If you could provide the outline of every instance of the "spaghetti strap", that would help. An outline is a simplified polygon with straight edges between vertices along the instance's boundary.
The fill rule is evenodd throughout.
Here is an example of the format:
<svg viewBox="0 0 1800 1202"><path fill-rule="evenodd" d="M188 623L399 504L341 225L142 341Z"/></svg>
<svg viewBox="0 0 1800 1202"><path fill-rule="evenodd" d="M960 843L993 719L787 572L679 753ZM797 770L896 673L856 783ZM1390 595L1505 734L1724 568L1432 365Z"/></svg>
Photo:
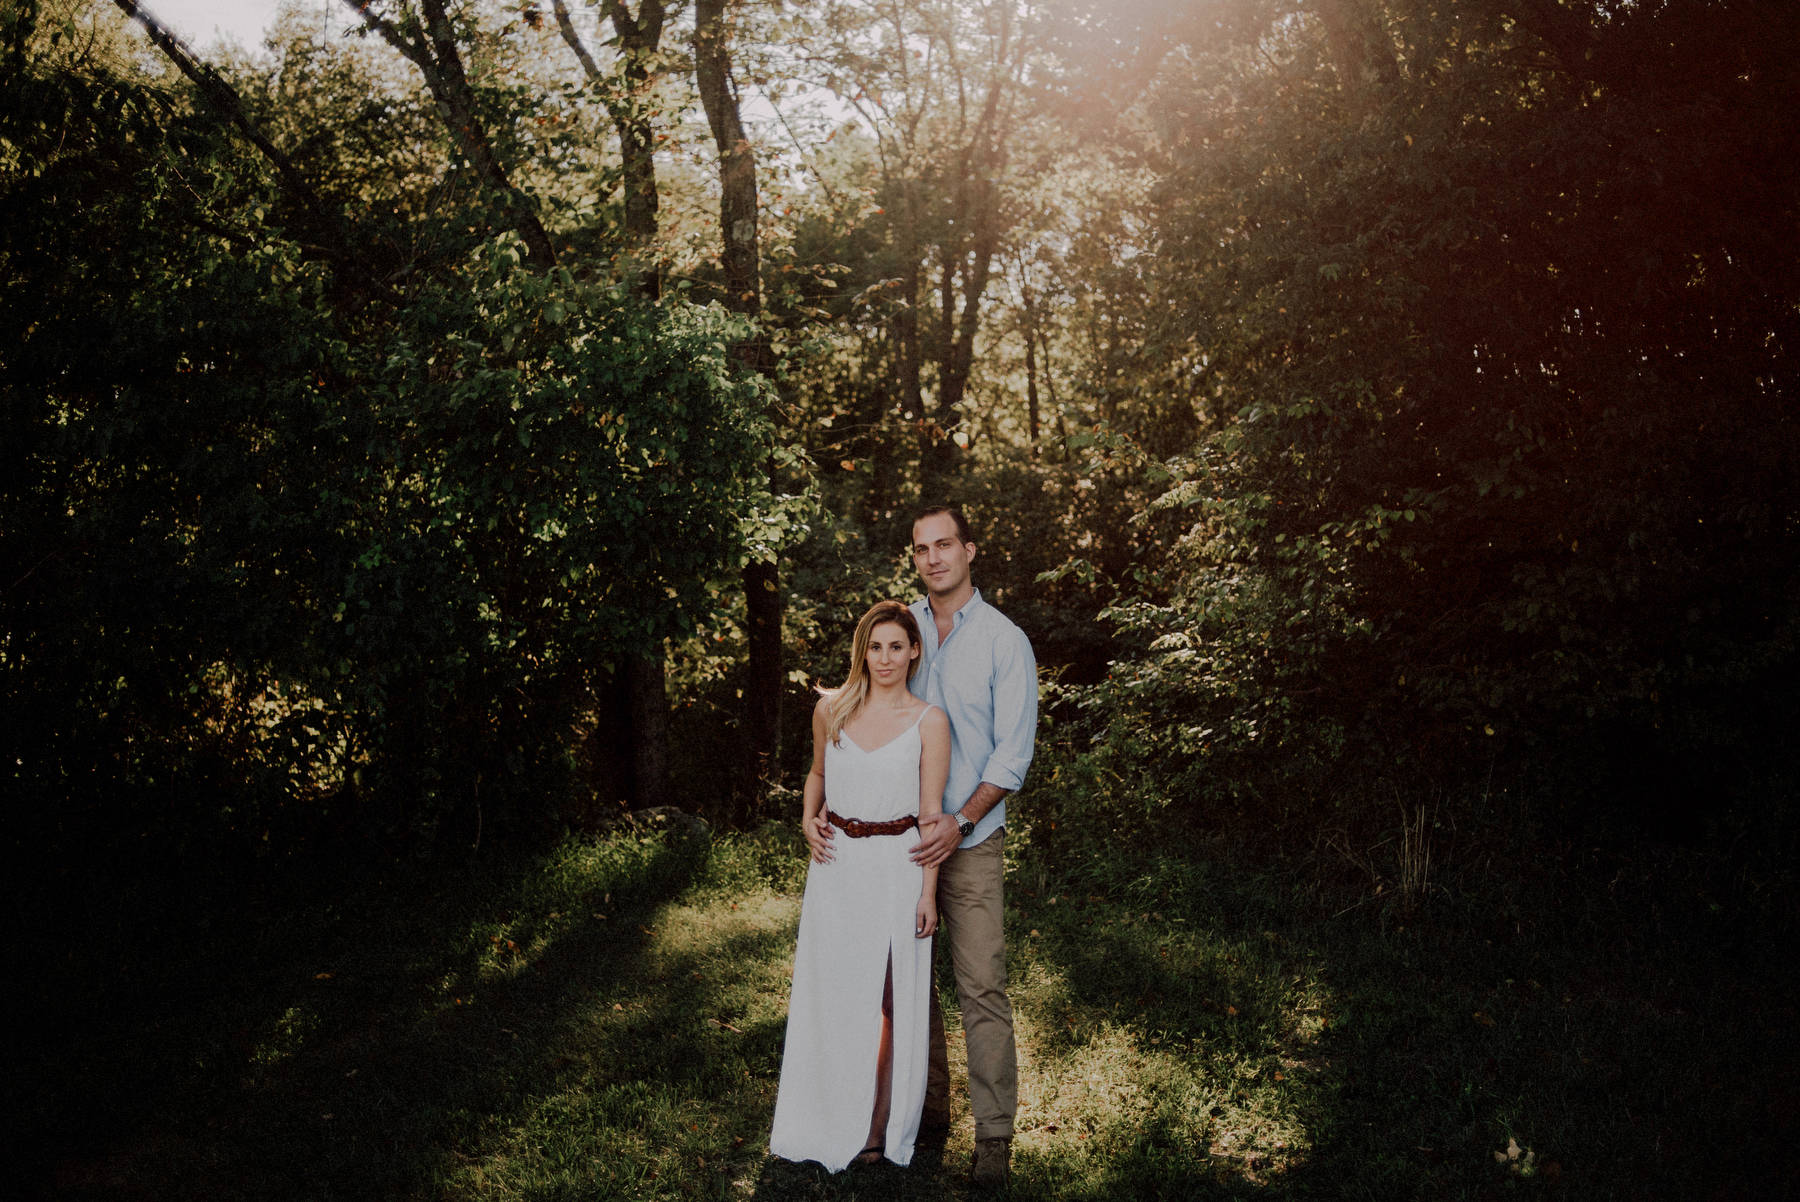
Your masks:
<svg viewBox="0 0 1800 1202"><path fill-rule="evenodd" d="M839 740L847 740L853 748L866 755L873 755L888 748L915 731L922 722L924 716L930 709L941 708L928 703L919 713L914 722L897 735L873 749L864 749L847 730L840 730Z"/></svg>

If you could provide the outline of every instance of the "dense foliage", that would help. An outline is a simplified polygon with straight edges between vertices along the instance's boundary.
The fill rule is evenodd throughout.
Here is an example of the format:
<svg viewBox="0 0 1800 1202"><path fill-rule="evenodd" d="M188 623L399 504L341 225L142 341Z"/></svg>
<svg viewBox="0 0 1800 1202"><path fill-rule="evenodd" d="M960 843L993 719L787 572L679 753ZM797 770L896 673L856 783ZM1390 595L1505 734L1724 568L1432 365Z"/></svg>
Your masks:
<svg viewBox="0 0 1800 1202"><path fill-rule="evenodd" d="M1089 702L1129 759L1157 763L1175 797L1250 795L1300 808L1369 792L1382 779L1414 787L1487 771L1494 762L1556 764L1570 794L1590 785L1636 793L1626 804L1723 817L1720 775L1785 757L1793 723L1800 521L1800 432L1794 417L1796 130L1795 18L1761 5L1319 4L1317 9L1196 4L1165 36L1184 50L1144 103L1167 167L1154 198L1157 236L1146 343L1203 414L1207 432L1193 452L1146 468L1174 479L1158 503L1194 522L1162 573L1167 589L1114 610L1157 649Z"/></svg>
<svg viewBox="0 0 1800 1202"><path fill-rule="evenodd" d="M1417 799L1491 773L1555 773L1564 802L1617 798L1714 818L1791 765L1797 462L1786 345L1793 338L1795 18L1764 5L1210 0L1010 6L969 0L713 5L712 102L757 88L776 116L750 130L757 228L721 257L721 144L701 110L687 9L391 2L329 16L289 9L261 51L214 54L229 88L159 70L102 5L14 6L4 100L5 676L14 779L52 825L89 806L127 841L161 821L177 844L223 831L253 847L405 830L468 846L494 823L584 821L630 792L622 666L651 665L647 695L670 710L670 770L682 804L729 821L760 819L805 759L806 690L840 675L849 625L870 600L915 589L900 550L913 504L950 499L967 507L982 545L976 581L1029 631L1056 686L1044 772L1110 785L1071 795L1076 812L1173 811L1213 824L1248 802L1298 815L1369 797ZM465 69L416 40L437 12ZM766 780L743 765L781 749Z"/></svg>
<svg viewBox="0 0 1800 1202"><path fill-rule="evenodd" d="M1791 347L1800 330L1800 6L1757 0L424 0L289 1L258 48L152 39L101 0L20 0L0 6L0 751L26 1051L10 1117L51 1191L242 1197L325 1188L406 1196L729 1194L945 1193L966 1129L901 1173L822 1180L764 1157L803 856L793 824L813 686L841 680L854 620L875 599L918 595L905 547L914 505L959 503L976 528L975 584L1033 638L1045 686L1037 760L1009 811L1007 925L1025 1085L1015 1196L1447 1196L1546 1187L1581 1197L1792 1194L1791 954L1800 572L1800 448ZM654 796L738 829L691 841L681 816L610 821Z"/></svg>
<svg viewBox="0 0 1800 1202"><path fill-rule="evenodd" d="M4 372L4 737L16 838L25 844L189 847L205 862L222 845L285 858L324 838L430 837L449 818L463 847L480 840L482 819L540 824L579 812L569 734L614 666L693 629L745 556L764 548L774 508L760 464L778 449L765 415L765 385L728 355L743 328L717 309L641 301L610 283L524 270L513 236L501 233L439 262L398 308L372 299L273 225L270 186L209 121L155 85L72 64L39 41L16 47L5 87Z"/></svg>

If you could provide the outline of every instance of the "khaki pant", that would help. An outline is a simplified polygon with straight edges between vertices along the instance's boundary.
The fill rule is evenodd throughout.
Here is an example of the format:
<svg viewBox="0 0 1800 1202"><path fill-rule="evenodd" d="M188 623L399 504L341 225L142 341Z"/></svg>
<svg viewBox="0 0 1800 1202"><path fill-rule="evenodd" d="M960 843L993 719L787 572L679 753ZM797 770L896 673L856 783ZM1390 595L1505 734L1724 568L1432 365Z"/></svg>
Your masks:
<svg viewBox="0 0 1800 1202"><path fill-rule="evenodd" d="M1017 1104L1017 1063L1011 1009L1006 993L1006 962L1003 928L1003 827L974 848L956 850L940 868L937 895L941 938L947 937L959 995L967 1052L970 1100L977 1140L1012 1137ZM927 1096L948 1099L950 1089L945 1028L934 978L930 999L930 1035Z"/></svg>

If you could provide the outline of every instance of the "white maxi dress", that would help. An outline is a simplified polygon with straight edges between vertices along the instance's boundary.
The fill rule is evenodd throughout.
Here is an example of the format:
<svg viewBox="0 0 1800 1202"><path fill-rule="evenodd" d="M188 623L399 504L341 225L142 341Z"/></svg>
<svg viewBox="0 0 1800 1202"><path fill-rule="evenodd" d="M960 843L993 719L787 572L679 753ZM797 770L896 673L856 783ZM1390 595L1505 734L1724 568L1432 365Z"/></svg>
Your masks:
<svg viewBox="0 0 1800 1202"><path fill-rule="evenodd" d="M900 835L851 838L836 830L831 863L810 863L800 920L780 1081L769 1147L773 1154L794 1161L817 1161L833 1172L841 1171L866 1145L874 1105L883 985L891 953L893 976L892 1092L884 1155L899 1166L910 1164L919 1127L927 1075L931 939L915 938L915 918L924 872L907 857L918 831L911 827ZM906 732L874 751L863 751L847 734L825 747L825 805L844 818L876 822L919 813L921 738L917 720Z"/></svg>

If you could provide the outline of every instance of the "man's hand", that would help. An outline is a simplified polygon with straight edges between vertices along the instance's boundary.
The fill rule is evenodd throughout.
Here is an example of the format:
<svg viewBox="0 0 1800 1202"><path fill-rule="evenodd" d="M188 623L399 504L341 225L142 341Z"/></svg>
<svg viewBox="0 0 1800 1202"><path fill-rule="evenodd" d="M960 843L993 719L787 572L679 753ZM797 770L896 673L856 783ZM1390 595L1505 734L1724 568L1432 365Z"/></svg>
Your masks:
<svg viewBox="0 0 1800 1202"><path fill-rule="evenodd" d="M822 806L820 812L810 819L804 819L802 825L804 834L810 848L811 859L819 864L828 863L833 860L832 843L835 833L825 814Z"/></svg>
<svg viewBox="0 0 1800 1202"><path fill-rule="evenodd" d="M955 817L946 812L929 819L921 819L919 828L921 835L920 841L909 850L911 861L926 869L939 867L957 848L961 841L960 833ZM932 823L928 830L926 823Z"/></svg>

